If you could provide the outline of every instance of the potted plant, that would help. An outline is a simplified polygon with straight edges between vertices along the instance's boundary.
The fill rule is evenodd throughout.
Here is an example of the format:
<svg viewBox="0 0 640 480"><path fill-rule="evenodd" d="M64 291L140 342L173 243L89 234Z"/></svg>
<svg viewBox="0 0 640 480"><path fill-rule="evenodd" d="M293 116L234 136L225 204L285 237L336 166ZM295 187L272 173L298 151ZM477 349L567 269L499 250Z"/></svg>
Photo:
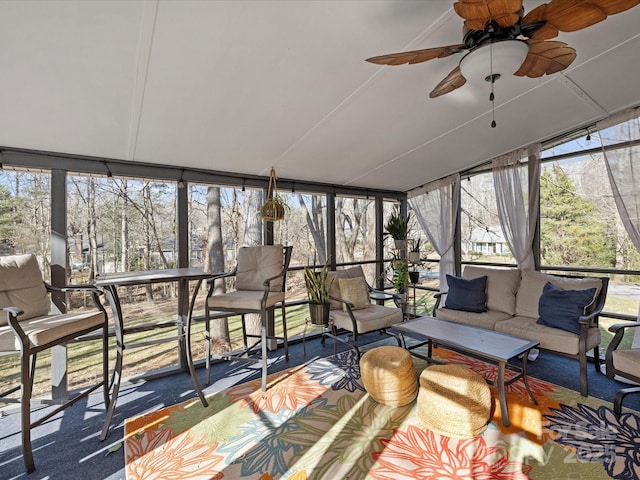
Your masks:
<svg viewBox="0 0 640 480"><path fill-rule="evenodd" d="M406 288L410 280L408 263L401 253L393 253L393 259L385 271L385 276L386 274L388 279L390 274L390 280L401 301L404 302Z"/></svg>
<svg viewBox="0 0 640 480"><path fill-rule="evenodd" d="M272 197L267 199L265 203L261 208L260 212L262 219L269 221L277 221L283 219L287 210L289 210L289 207L284 198L280 194L276 194Z"/></svg>
<svg viewBox="0 0 640 480"><path fill-rule="evenodd" d="M406 290L406 287L410 280L408 263L401 260L394 263L392 280L395 290L400 294L404 294Z"/></svg>
<svg viewBox="0 0 640 480"><path fill-rule="evenodd" d="M314 259L314 267L308 266L304 267L304 276L307 292L310 317L312 323L318 325L328 325L329 321L330 301L329 295L332 282L327 283L328 269L328 259L325 263L318 271L315 267L315 256Z"/></svg>
<svg viewBox="0 0 640 480"><path fill-rule="evenodd" d="M394 240L396 249L401 250L405 248L405 244L409 230L411 216L410 212L405 218L402 215L399 208L396 208L387 221L385 227L386 235L391 236Z"/></svg>
<svg viewBox="0 0 640 480"><path fill-rule="evenodd" d="M420 264L420 248L422 240L419 238L411 242L411 248L408 254L408 259L413 265Z"/></svg>
<svg viewBox="0 0 640 480"><path fill-rule="evenodd" d="M277 178L274 167L270 170L269 184L267 192L267 199L260 209L260 214L263 219L269 221L277 221L283 219L288 206L284 198L278 194L276 180Z"/></svg>

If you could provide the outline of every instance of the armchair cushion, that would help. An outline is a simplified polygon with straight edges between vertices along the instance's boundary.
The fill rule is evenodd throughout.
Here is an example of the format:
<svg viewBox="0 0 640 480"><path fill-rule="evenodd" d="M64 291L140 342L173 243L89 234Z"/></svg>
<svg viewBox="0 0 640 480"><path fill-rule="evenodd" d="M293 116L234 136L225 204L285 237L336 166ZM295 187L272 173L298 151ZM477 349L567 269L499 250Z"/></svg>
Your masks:
<svg viewBox="0 0 640 480"><path fill-rule="evenodd" d="M364 277L357 277L353 278L338 278L338 280L340 291L340 298L350 302L353 304L352 310L357 310L367 308L370 306L369 292ZM347 307L345 303L344 307L345 311Z"/></svg>
<svg viewBox="0 0 640 480"><path fill-rule="evenodd" d="M636 348L634 349L628 349L614 350L612 353L614 367L617 373L624 373L635 376L637 377L640 373L640 349Z"/></svg>
<svg viewBox="0 0 640 480"><path fill-rule="evenodd" d="M338 280L340 278L353 278L360 277L365 278L361 265L347 269L334 271L329 271L326 279L326 283L329 287L330 296L336 298L341 298L340 288ZM330 305L330 310L342 310L342 303L335 300L331 300Z"/></svg>
<svg viewBox="0 0 640 480"><path fill-rule="evenodd" d="M483 276L468 280L466 279L447 275L448 290L445 303L445 307L450 309L480 313L487 311L486 304L487 298L486 294L487 276Z"/></svg>
<svg viewBox="0 0 640 480"><path fill-rule="evenodd" d="M210 296L207 300L209 308L216 311L223 311L227 309L234 310L250 310L259 311L261 308L261 303L264 296L264 291L246 290L235 290L237 291L228 292L224 294ZM270 292L266 301L266 308L269 308L280 302L284 301L285 297L285 292Z"/></svg>
<svg viewBox="0 0 640 480"><path fill-rule="evenodd" d="M20 322L20 326L28 337L32 345L36 347L56 341L68 335L102 325L105 320L104 314L98 310L93 310L86 312L47 315L39 317L34 317ZM12 329L8 325L0 326L0 352L5 351L16 351L20 350L20 344Z"/></svg>
<svg viewBox="0 0 640 480"><path fill-rule="evenodd" d="M543 325L569 331L579 336L581 328L579 322L579 318L586 313L587 309L595 300L596 287L582 290L565 290L548 282L544 286L542 294L539 300L539 316L537 323Z"/></svg>
<svg viewBox="0 0 640 480"><path fill-rule="evenodd" d="M36 257L32 254L0 256L0 305L17 307L25 312L18 318L21 321L48 314L50 306L50 302ZM7 325L6 318L3 314L0 318L0 325Z"/></svg>
<svg viewBox="0 0 640 480"><path fill-rule="evenodd" d="M357 332L361 334L388 328L397 323L402 322L403 314L401 308L394 308L371 304L369 308L365 309L359 310L354 315L356 322ZM331 313L335 327L349 331L353 331L353 324L348 312L337 310Z"/></svg>
<svg viewBox="0 0 640 480"><path fill-rule="evenodd" d="M236 290L264 291L264 284L265 279L278 275L283 269L284 247L281 245L268 245L270 246L248 247L243 247L239 249L237 259ZM277 278L271 285L271 291L282 291L283 278Z"/></svg>

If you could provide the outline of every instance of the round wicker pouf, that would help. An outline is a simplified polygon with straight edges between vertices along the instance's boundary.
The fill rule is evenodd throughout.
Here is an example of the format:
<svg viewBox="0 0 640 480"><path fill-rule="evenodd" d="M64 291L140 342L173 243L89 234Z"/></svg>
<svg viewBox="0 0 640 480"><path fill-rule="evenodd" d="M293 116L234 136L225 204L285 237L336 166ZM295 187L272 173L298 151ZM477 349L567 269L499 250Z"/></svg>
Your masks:
<svg viewBox="0 0 640 480"><path fill-rule="evenodd" d="M412 357L408 351L400 347L392 346L381 346L373 349L365 353L360 360L360 369L363 385L372 398L378 402L387 405L397 407L409 404L415 399L418 391L418 383L413 367Z"/></svg>
<svg viewBox="0 0 640 480"><path fill-rule="evenodd" d="M431 366L423 370L420 376L420 387L417 403L417 417L426 424L427 428L439 434L452 437L471 438L480 434L486 429L491 417L492 395L489 387L481 375L462 365L449 364Z"/></svg>

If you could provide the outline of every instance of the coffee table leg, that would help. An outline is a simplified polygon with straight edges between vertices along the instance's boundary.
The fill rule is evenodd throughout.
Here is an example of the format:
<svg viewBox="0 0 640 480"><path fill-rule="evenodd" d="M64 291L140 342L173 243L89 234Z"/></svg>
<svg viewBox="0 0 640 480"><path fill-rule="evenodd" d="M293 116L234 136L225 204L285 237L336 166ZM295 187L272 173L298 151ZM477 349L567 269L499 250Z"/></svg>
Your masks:
<svg viewBox="0 0 640 480"><path fill-rule="evenodd" d="M405 349L407 349L406 341L402 332L399 332L399 337L401 344L400 346Z"/></svg>
<svg viewBox="0 0 640 480"><path fill-rule="evenodd" d="M509 417L506 400L505 391L505 384L504 380L505 372L506 362L501 361L498 365L498 389L500 405L501 408L502 422L505 427L509 427L510 425Z"/></svg>
<svg viewBox="0 0 640 480"><path fill-rule="evenodd" d="M529 396L532 401L535 405L539 405L538 404L531 391L528 383L527 372L527 363L529 351L525 351L522 361L522 371L523 381Z"/></svg>

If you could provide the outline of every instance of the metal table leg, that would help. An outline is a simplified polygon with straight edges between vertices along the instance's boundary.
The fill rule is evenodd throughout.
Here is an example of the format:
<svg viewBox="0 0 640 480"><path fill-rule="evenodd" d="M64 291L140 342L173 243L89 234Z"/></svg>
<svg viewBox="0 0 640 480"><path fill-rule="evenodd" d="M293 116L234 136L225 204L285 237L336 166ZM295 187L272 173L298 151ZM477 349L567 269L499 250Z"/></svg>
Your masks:
<svg viewBox="0 0 640 480"><path fill-rule="evenodd" d="M509 427L510 423L505 394L505 384L504 379L506 362L500 361L498 364L498 379L497 383L502 417L502 422L505 427Z"/></svg>
<svg viewBox="0 0 640 480"><path fill-rule="evenodd" d="M202 280L198 280L191 300L187 317L186 326L185 356L187 365L196 391L205 409L209 405L203 393L200 385L197 376L193 362L191 346L191 331L193 310L196 297L202 282ZM182 285L182 280L180 285L188 295L188 281L188 280L184 280L187 285Z"/></svg>
<svg viewBox="0 0 640 480"><path fill-rule="evenodd" d="M124 342L123 335L124 326L121 307L117 291L115 286L109 286L105 288L105 295L111 307L114 319L114 323L116 340L116 358L113 375L109 386L104 388L113 388L110 401L107 409L106 416L100 438L101 441L105 440L108 434L109 429L116 407L121 380L121 376L123 361Z"/></svg>

